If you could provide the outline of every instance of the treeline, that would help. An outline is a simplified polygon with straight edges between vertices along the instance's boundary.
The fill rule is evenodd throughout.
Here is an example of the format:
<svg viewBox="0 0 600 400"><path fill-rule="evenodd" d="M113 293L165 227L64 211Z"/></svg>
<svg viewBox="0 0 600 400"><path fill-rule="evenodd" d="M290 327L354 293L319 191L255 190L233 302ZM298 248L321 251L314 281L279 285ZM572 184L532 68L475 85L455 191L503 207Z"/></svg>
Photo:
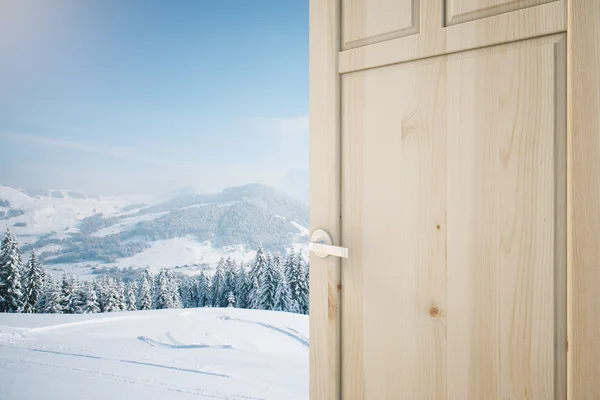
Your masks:
<svg viewBox="0 0 600 400"><path fill-rule="evenodd" d="M301 252L292 252L285 259L266 253L260 246L253 261L246 265L237 263L230 258L220 260L213 274L205 270L195 276L175 274L168 268L164 268L155 276L146 268L138 279L127 283L106 275L91 281L81 281L73 274L64 274L58 278L46 274L34 251L26 263L22 266L21 256L16 238L7 230L0 251L0 312L53 313L90 313L157 309L207 307L232 307L293 312L307 314L309 307L309 268Z"/></svg>

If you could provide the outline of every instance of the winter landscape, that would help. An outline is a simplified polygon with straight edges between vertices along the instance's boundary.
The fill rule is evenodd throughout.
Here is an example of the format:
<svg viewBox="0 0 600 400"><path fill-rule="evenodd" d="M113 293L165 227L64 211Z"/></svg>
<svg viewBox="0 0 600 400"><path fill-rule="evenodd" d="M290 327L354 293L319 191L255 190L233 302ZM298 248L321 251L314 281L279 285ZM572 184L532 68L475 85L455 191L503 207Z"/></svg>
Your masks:
<svg viewBox="0 0 600 400"><path fill-rule="evenodd" d="M308 360L308 292L309 268L305 251L307 213L306 206L278 190L261 185L248 185L209 195L189 194L137 204L138 198L122 201L66 191L35 192L0 186L0 224L5 228L0 255L0 399L66 399L76 392L78 397L92 399L115 398L297 399L307 398ZM171 243L184 240L196 249L187 253ZM28 376L35 376L36 385L21 385ZM158 252L148 252L160 243ZM159 263L152 257L160 253Z"/></svg>
<svg viewBox="0 0 600 400"><path fill-rule="evenodd" d="M136 399L174 399L291 400L308 398L309 297L308 232L309 222L308 197L308 2L270 1L150 1L0 0L0 271L0 400Z"/></svg>

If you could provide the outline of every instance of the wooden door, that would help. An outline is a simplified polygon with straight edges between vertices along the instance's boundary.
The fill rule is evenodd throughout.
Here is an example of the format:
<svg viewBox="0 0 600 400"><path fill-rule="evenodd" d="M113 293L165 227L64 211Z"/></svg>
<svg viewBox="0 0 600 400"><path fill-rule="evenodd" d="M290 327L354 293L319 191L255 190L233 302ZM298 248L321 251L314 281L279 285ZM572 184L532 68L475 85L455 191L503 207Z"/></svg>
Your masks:
<svg viewBox="0 0 600 400"><path fill-rule="evenodd" d="M574 157L585 141L573 141L570 136L577 125L599 129L600 89L592 86L586 107L573 105L577 77L567 77L567 65L577 66L567 22L587 12L587 21L600 22L600 7L576 7L561 0L344 0L311 2L311 230L327 229L335 244L349 248L348 259L311 257L311 399L539 399L600 398L600 384L586 374L600 369L583 349L585 344L600 357L600 345L586 333L574 332L585 327L600 334L600 317L590 319L588 306L600 305L597 292L573 293L570 288L584 277L600 284L600 254L587 246L591 228L572 224L577 198L573 185L583 173L593 184L586 197L600 199L598 168ZM572 343L577 349L569 355L568 329L591 343ZM599 66L598 50L587 47L591 64ZM585 31L599 44L598 25ZM586 210L589 217L599 221L600 203L596 211ZM597 277L576 268L596 268ZM598 145L591 131L589 145Z"/></svg>

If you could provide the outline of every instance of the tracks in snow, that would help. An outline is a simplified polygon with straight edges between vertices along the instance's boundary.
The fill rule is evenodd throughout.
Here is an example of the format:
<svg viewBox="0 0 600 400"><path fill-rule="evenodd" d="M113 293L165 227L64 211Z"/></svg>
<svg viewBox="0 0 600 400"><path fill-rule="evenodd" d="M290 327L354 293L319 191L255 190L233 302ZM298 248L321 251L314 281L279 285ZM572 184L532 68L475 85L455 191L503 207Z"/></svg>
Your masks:
<svg viewBox="0 0 600 400"><path fill-rule="evenodd" d="M141 379L135 378L130 378L120 375L82 368L71 367L26 360L4 359L0 358L0 365L5 364L10 364L14 365L18 364L33 365L44 367L49 367L53 369L59 369L68 373L72 373L104 379L137 386L141 386L197 396L202 396L205 398L224 400L265 400L261 397L255 397L236 394L231 394L199 388L183 388L178 386Z"/></svg>
<svg viewBox="0 0 600 400"><path fill-rule="evenodd" d="M115 362L132 364L152 367L165 369L175 371L192 373L223 378L230 378L229 375L210 372L178 367L165 365L146 362L131 360L97 356L84 354L63 352L51 350L39 349L14 346L10 346L0 345L0 347L7 347L34 352L46 353L67 356Z"/></svg>
<svg viewBox="0 0 600 400"><path fill-rule="evenodd" d="M161 342L145 336L138 336L137 339L146 343L153 347L157 347L175 349L204 349L208 348L213 349L231 349L234 347L231 345L219 345L197 344L172 344Z"/></svg>
<svg viewBox="0 0 600 400"><path fill-rule="evenodd" d="M266 323L255 321L247 320L236 318L232 318L226 315L222 315L218 318L221 320L228 321L226 320L240 322L257 325L264 327L268 329L282 334L298 342L304 347L308 349L309 345L309 341L307 337L301 334L297 331L291 328L280 328Z"/></svg>

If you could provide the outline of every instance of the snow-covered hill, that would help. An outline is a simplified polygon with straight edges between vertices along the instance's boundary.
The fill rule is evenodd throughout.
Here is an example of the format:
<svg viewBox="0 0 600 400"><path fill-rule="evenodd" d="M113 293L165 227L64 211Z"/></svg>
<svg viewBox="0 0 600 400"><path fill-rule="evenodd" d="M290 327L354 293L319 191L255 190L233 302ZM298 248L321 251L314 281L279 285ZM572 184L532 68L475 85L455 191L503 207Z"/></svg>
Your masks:
<svg viewBox="0 0 600 400"><path fill-rule="evenodd" d="M239 261L250 259L260 244L268 250L279 252L307 241L308 209L305 205L276 189L262 185L252 184L227 189L220 193L210 194L183 194L167 200L158 201L148 196L100 197L62 190L35 192L0 186L0 229L10 228L17 237L24 251L36 250L49 268L70 270L82 274L87 274L92 266L142 267L149 266L155 270L165 266L189 265L189 271L212 265L222 256L233 256Z"/></svg>
<svg viewBox="0 0 600 400"><path fill-rule="evenodd" d="M258 399L291 400L308 398L308 316L278 312L232 309L203 308L199 309L143 311L85 315L44 314L0 314L0 397L7 400L102 399L222 399L241 400Z"/></svg>

